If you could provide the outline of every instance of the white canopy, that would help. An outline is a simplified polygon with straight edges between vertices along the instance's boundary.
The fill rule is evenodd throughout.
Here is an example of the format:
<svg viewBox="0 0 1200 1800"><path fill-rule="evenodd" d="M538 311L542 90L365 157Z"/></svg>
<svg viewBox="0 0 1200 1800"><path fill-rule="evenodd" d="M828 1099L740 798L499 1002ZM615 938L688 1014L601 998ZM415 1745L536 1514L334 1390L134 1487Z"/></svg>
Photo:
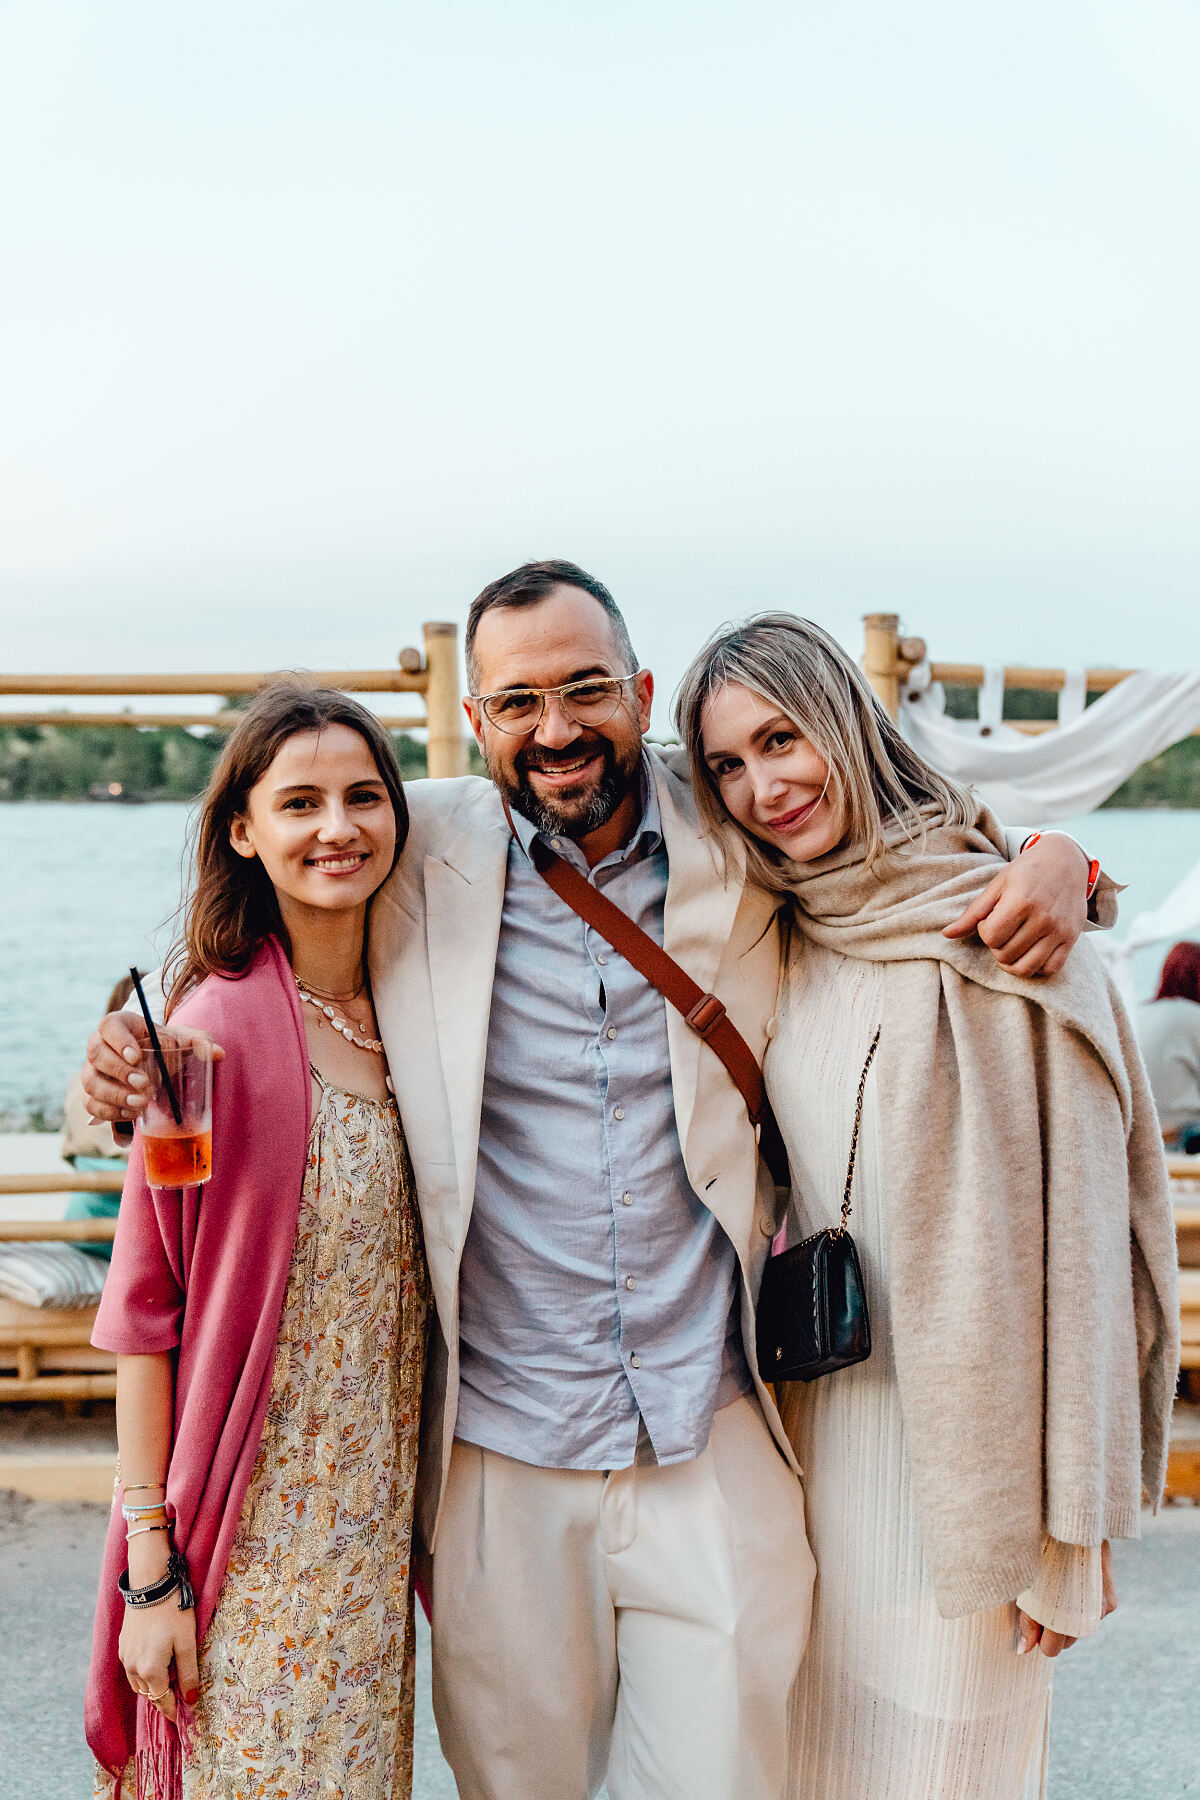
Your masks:
<svg viewBox="0 0 1200 1800"><path fill-rule="evenodd" d="M1198 862L1160 905L1135 916L1123 941L1131 951L1154 943L1190 939L1200 939L1200 862Z"/></svg>
<svg viewBox="0 0 1200 1800"><path fill-rule="evenodd" d="M954 720L945 715L943 689L932 681L928 661L911 672L902 694L899 725L905 737L936 769L974 787L989 806L1008 825L1038 825L1081 815L1101 804L1139 766L1200 726L1200 674L1145 671L1133 673L1085 710L1085 672L1073 671L1060 695L1058 727L1036 736L1021 734L1002 722L1004 670L998 666L986 669L977 720Z"/></svg>
<svg viewBox="0 0 1200 1800"><path fill-rule="evenodd" d="M1128 1006L1135 1005L1134 955L1137 951L1157 943L1169 943L1189 939L1200 941L1200 862L1197 862L1159 905L1134 916L1127 931L1119 939L1108 933L1098 933L1092 937L1092 945L1108 966Z"/></svg>

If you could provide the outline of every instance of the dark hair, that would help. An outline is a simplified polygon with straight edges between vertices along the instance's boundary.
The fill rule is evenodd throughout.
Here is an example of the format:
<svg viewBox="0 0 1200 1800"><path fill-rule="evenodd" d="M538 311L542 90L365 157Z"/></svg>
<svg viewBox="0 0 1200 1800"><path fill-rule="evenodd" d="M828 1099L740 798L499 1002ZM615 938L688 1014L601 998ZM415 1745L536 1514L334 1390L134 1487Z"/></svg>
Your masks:
<svg viewBox="0 0 1200 1800"><path fill-rule="evenodd" d="M358 733L367 744L392 804L396 825L395 867L408 833L408 810L395 751L387 731L373 714L341 691L279 681L258 694L225 745L203 795L194 834L195 880L185 907L183 934L165 961L164 976L168 1013L208 974L243 975L266 938L275 934L291 952L273 887L259 860L242 858L233 850L229 837L231 822L245 811L249 793L269 767L282 745L294 735L341 723Z"/></svg>
<svg viewBox="0 0 1200 1800"><path fill-rule="evenodd" d="M493 608L531 606L543 600L558 586L573 586L590 595L604 608L611 621L618 651L631 674L637 672L638 662L624 617L606 586L575 564L560 558L527 563L488 584L473 600L469 609L465 637L465 660L471 692L478 692L478 666L474 652L475 638L481 618Z"/></svg>
<svg viewBox="0 0 1200 1800"><path fill-rule="evenodd" d="M126 1002L134 990L134 983L131 975L125 974L115 984L106 1003L102 1017L110 1013L123 1010Z"/></svg>
<svg viewBox="0 0 1200 1800"><path fill-rule="evenodd" d="M1176 944L1168 953L1162 968L1159 989L1154 999L1180 998L1200 1003L1200 943L1185 941Z"/></svg>

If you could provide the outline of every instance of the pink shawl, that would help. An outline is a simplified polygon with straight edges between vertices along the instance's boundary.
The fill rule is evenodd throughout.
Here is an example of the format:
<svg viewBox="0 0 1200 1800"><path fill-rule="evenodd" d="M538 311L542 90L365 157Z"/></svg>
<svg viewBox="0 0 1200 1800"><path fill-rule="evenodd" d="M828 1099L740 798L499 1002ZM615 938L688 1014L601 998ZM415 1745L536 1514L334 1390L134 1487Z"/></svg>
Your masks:
<svg viewBox="0 0 1200 1800"><path fill-rule="evenodd" d="M209 977L178 1010L178 1022L208 1031L227 1053L214 1070L214 1174L205 1187L155 1192L145 1184L140 1138L135 1142L124 1187L112 1262L91 1340L97 1347L128 1355L176 1351L175 1434L165 1492L175 1519L174 1540L190 1563L199 1641L212 1618L263 1431L285 1289L294 1246L311 1118L311 1090L304 1025L292 972L278 940L271 938L241 979ZM98 1761L116 1778L118 1798L134 1757L137 1794L180 1795L180 1750L175 1728L129 1688L116 1651L125 1607L115 1585L126 1561L124 1523L115 1497L103 1563L85 1708L87 1739Z"/></svg>

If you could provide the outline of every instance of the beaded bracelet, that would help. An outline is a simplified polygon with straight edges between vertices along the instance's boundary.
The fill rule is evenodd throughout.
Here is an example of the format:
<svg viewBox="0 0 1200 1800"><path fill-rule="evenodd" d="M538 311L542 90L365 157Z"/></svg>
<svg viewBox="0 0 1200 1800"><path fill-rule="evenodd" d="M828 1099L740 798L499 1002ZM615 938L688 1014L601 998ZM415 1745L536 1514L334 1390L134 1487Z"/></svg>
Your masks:
<svg viewBox="0 0 1200 1800"><path fill-rule="evenodd" d="M165 1511L165 1501L161 1501L142 1505L134 1505L122 1504L121 1510L123 1518L127 1521L133 1521Z"/></svg>

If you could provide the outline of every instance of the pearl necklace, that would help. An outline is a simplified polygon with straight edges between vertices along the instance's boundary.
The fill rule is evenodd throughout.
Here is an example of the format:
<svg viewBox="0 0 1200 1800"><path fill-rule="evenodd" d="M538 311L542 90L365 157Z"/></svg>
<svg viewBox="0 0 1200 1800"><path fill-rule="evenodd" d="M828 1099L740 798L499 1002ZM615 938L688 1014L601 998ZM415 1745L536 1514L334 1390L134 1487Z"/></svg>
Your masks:
<svg viewBox="0 0 1200 1800"><path fill-rule="evenodd" d="M293 971L300 1000L311 1005L325 1016L336 1031L340 1032L346 1039L361 1049L383 1056L384 1046L380 1039L360 1037L347 1020L337 1015L333 1007L325 1003L308 991ZM384 1077L388 1093L394 1096L394 1084L385 1064Z"/></svg>
<svg viewBox="0 0 1200 1800"><path fill-rule="evenodd" d="M335 1030L339 1031L346 1039L360 1048L376 1054L383 1054L384 1046L381 1040L374 1038L365 1038L358 1035L350 1022L344 1017L336 1013L334 1007L324 1002L306 989L296 977L299 996L302 1002L310 1004L327 1018Z"/></svg>

